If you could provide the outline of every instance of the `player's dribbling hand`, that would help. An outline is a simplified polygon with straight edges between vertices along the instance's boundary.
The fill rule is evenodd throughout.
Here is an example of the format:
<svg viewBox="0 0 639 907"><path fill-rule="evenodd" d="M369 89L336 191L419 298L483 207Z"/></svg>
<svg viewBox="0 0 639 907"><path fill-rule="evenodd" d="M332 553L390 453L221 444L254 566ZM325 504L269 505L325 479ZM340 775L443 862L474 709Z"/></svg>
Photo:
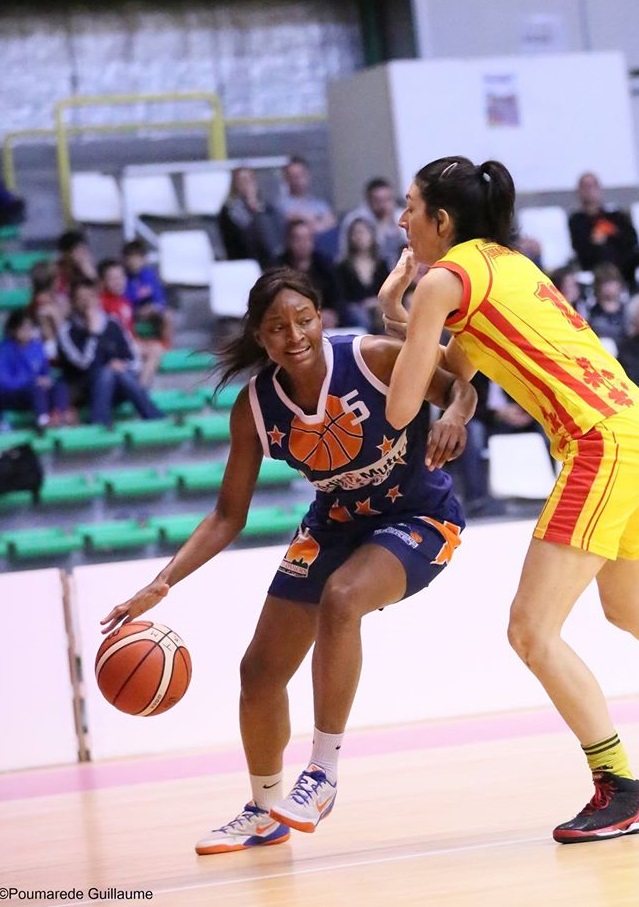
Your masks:
<svg viewBox="0 0 639 907"><path fill-rule="evenodd" d="M155 579L125 602L114 607L105 618L100 621L103 626L102 633L107 634L117 627L121 623L127 623L133 620L159 603L169 592L170 586L161 580Z"/></svg>
<svg viewBox="0 0 639 907"><path fill-rule="evenodd" d="M440 419L433 423L428 435L425 461L429 471L442 467L449 461L458 458L465 448L467 435L464 420L447 417L445 412Z"/></svg>

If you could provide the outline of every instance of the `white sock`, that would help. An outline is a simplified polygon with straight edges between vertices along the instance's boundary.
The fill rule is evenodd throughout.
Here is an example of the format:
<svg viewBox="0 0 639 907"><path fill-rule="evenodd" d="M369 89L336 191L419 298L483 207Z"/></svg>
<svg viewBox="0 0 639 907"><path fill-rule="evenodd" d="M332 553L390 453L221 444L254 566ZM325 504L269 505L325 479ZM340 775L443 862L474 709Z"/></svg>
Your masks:
<svg viewBox="0 0 639 907"><path fill-rule="evenodd" d="M281 772L270 776L260 776L250 775L250 781L253 800L259 808L267 810L272 806L281 801L284 795L283 788L283 773Z"/></svg>
<svg viewBox="0 0 639 907"><path fill-rule="evenodd" d="M344 734L332 734L326 733L314 728L313 737L313 744L310 762L324 770L329 781L335 785L337 778L337 765Z"/></svg>

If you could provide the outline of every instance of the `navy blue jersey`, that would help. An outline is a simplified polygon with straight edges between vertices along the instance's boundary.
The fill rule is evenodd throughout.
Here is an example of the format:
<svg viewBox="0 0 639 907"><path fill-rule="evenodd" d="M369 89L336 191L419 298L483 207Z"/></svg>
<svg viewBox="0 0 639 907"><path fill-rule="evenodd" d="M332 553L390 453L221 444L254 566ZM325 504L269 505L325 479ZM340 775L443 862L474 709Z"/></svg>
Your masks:
<svg viewBox="0 0 639 907"><path fill-rule="evenodd" d="M385 406L388 387L373 374L364 361L361 351L361 337L341 336L324 340L327 371L315 414L304 413L288 396L278 378L280 368L272 364L250 380L249 393L252 411L265 456L284 460L303 474L316 489L313 518L324 525L374 519L382 522L409 514L424 514L441 521L453 519L460 523L459 506L452 493L450 476L442 470L429 471L424 464L430 407L425 403L410 424L398 431L385 418Z"/></svg>

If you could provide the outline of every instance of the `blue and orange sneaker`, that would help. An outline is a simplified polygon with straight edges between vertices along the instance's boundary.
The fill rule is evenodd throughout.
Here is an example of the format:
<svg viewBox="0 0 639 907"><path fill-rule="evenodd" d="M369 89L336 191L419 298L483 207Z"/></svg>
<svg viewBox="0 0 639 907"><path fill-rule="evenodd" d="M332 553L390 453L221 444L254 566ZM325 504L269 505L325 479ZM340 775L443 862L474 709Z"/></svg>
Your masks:
<svg viewBox="0 0 639 907"><path fill-rule="evenodd" d="M575 818L556 827L553 832L553 840L564 844L603 840L629 834L639 833L639 781L621 777L606 771L598 771L593 774L596 794Z"/></svg>
<svg viewBox="0 0 639 907"><path fill-rule="evenodd" d="M212 831L196 843L195 848L197 854L206 855L237 851L257 846L265 846L283 843L290 838L289 828L272 819L267 811L256 806L253 802L249 802L238 816L226 825Z"/></svg>
<svg viewBox="0 0 639 907"><path fill-rule="evenodd" d="M333 808L337 792L337 785L330 782L321 767L311 764L300 775L291 791L285 799L270 810L271 818L291 828L303 832L311 833L315 831L317 824L329 814Z"/></svg>

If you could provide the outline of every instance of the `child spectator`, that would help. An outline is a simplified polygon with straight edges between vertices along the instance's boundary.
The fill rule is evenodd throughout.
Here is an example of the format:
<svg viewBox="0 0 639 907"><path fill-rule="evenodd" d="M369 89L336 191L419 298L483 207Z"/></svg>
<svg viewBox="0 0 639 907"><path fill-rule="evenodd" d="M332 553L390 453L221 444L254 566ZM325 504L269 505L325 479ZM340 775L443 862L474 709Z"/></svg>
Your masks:
<svg viewBox="0 0 639 907"><path fill-rule="evenodd" d="M143 419L161 418L162 414L140 383L138 376L140 368L138 351L131 337L114 318L108 317L101 307L96 283L85 278L73 285L71 299L71 315L63 324L59 333L59 347L62 370L79 402L88 401L91 422L109 425L113 423L113 405L130 400Z"/></svg>
<svg viewBox="0 0 639 907"><path fill-rule="evenodd" d="M70 424L75 421L75 415L70 409L68 388L62 380L52 374L43 342L37 337L34 322L26 309L12 311L6 321L3 340L0 344L0 419L6 410L32 410L37 426L42 428L48 425Z"/></svg>
<svg viewBox="0 0 639 907"><path fill-rule="evenodd" d="M54 286L54 293L69 298L72 285L77 281L83 279L96 279L97 271L91 251L84 233L76 229L72 229L61 234L58 240L58 245L59 256L55 265L56 271Z"/></svg>
<svg viewBox="0 0 639 907"><path fill-rule="evenodd" d="M137 333L146 335L150 333L155 339L159 339L167 349L172 343L172 325L164 289L158 274L154 267L148 262L146 246L141 240L132 240L123 246L122 255L127 278L125 294L132 304L134 324Z"/></svg>
<svg viewBox="0 0 639 907"><path fill-rule="evenodd" d="M56 267L52 263L42 261L35 264L30 272L31 282L31 298L27 309L28 313L38 330L50 363L55 363L57 358L57 337L60 326L69 313L69 305L67 296L55 292L56 272Z"/></svg>
<svg viewBox="0 0 639 907"><path fill-rule="evenodd" d="M133 334L139 349L142 363L140 377L140 382L144 388L150 388L157 372L164 348L160 340L156 339L135 336L136 325L134 321L132 304L125 294L127 285L127 277L123 264L115 259L105 259L98 264L98 271L100 278L101 300L102 308L107 314L116 319L129 334Z"/></svg>

